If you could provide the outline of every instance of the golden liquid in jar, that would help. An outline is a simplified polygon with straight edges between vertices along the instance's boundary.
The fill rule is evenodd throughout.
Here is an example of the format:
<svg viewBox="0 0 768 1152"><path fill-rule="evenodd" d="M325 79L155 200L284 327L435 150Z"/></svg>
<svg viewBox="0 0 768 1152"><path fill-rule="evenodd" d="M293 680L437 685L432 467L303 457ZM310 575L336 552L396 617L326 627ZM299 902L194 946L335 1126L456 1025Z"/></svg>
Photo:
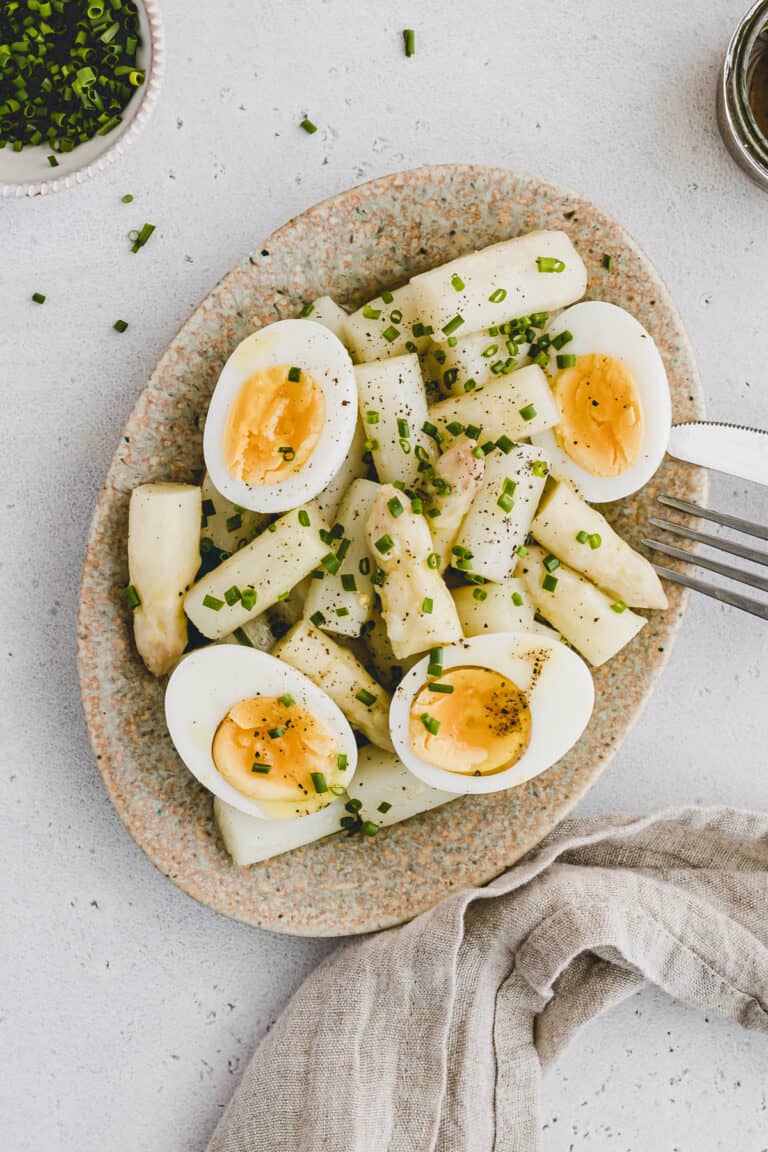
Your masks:
<svg viewBox="0 0 768 1152"><path fill-rule="evenodd" d="M747 96L756 124L763 135L768 141L768 27L761 34L752 59L747 77Z"/></svg>

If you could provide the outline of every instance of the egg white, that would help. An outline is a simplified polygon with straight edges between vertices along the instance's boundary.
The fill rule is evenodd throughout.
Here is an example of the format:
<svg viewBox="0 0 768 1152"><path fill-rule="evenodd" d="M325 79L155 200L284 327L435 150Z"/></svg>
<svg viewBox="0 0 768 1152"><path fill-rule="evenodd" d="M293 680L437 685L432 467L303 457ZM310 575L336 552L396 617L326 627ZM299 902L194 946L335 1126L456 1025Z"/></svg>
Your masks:
<svg viewBox="0 0 768 1152"><path fill-rule="evenodd" d="M640 489L656 472L666 452L671 426L671 402L668 380L662 358L652 337L632 315L618 306L606 302L590 301L576 304L562 311L546 330L551 339L568 329L574 338L560 350L562 354L584 355L603 354L620 360L631 373L639 395L644 424L641 449L637 460L619 476L599 477L580 467L560 447L551 429L535 435L530 439L550 452L553 474L570 479L590 503L603 503L623 498ZM549 372L552 379L557 373L556 350L551 348Z"/></svg>
<svg viewBox="0 0 768 1152"><path fill-rule="evenodd" d="M254 649L229 645L215 645L192 652L179 663L169 679L165 697L166 724L177 752L193 775L207 788L222 800L242 812L269 820L275 818L256 801L240 793L219 772L212 757L212 744L217 729L231 707L242 700L257 696L277 697L290 693L297 703L326 725L337 741L339 753L347 755L348 766L345 773L345 785L353 777L357 763L357 747L351 727L341 711L325 693L301 673L269 654Z"/></svg>
<svg viewBox="0 0 768 1152"><path fill-rule="evenodd" d="M344 464L357 426L357 392L351 358L338 337L325 326L306 319L278 321L259 330L241 342L224 365L212 396L205 423L203 446L206 467L216 489L235 504L251 510L271 513L287 511L310 500L323 490ZM229 410L242 386L255 372L280 365L296 366L312 376L322 390L325 401L324 425L316 447L303 467L281 482L269 485L250 486L231 473L224 458L224 431Z"/></svg>
<svg viewBox="0 0 768 1152"><path fill-rule="evenodd" d="M390 728L396 752L409 770L431 787L456 794L499 792L521 784L551 767L578 741L590 718L594 702L594 688L591 673L583 660L555 636L517 632L477 636L443 648L443 671L459 666L475 666L493 670L506 677L522 691L529 691L528 702L531 715L531 736L529 746L518 761L508 769L484 776L466 776L444 770L421 759L411 748L409 733L410 713L414 698L428 679L429 656L423 658L407 673L394 694L390 711ZM542 652L546 656L537 679L531 688L535 660Z"/></svg>

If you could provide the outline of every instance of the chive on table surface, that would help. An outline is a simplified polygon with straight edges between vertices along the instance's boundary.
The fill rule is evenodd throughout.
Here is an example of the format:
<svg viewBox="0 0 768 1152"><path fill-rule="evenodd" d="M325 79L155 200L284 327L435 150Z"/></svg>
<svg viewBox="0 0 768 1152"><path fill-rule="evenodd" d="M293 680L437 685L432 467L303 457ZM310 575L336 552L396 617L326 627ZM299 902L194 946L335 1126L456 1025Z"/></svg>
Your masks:
<svg viewBox="0 0 768 1152"><path fill-rule="evenodd" d="M668 282L698 354L711 417L764 426L765 197L732 163L717 134L713 98L720 58L746 0L632 7L632 33L610 0L585 0L576 22L563 0L542 7L534 26L502 0L482 0L457 24L436 0L366 12L349 0L307 6L266 1L219 0L213 19L180 0L163 0L169 59L163 98L135 146L97 180L58 196L5 202L1 211L0 356L5 405L0 432L0 484L4 507L2 619L2 902L10 930L2 943L6 1072L0 1081L5 1143L16 1152L141 1152L202 1150L255 1044L303 976L334 944L262 934L201 909L158 874L125 834L102 788L82 724L74 657L74 625L80 564L91 511L122 425L149 372L191 309L223 273L283 221L317 201L374 175L450 159L530 170L591 197L636 235ZM765 1040L646 992L594 1023L545 1081L545 1152L731 1148L759 1152L766 1147L768 1052ZM764 705L768 633L744 615L694 598L667 670L638 726L581 810L644 810L692 802L767 807ZM765 495L738 481L714 478L711 499L753 519L768 519ZM127 235L147 223L156 230L135 254ZM414 55L404 55L405 27L414 28Z"/></svg>

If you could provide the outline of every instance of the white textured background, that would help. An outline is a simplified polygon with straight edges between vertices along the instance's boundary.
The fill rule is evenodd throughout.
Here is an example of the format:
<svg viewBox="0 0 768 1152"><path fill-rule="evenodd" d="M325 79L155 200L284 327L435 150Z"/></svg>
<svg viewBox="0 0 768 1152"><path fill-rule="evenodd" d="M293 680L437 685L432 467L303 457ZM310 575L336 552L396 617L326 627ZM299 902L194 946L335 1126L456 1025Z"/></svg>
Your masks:
<svg viewBox="0 0 768 1152"><path fill-rule="evenodd" d="M78 577L90 514L123 422L155 361L190 311L221 275L287 218L323 198L370 177L424 163L467 160L532 171L585 194L622 221L646 248L672 289L698 354L712 417L768 424L766 341L768 337L768 197L747 182L721 148L714 120L714 89L720 56L746 1L573 0L386 3L219 0L213 5L164 0L170 64L156 116L130 155L89 186L36 202L0 202L0 483L3 510L2 589L2 872L4 974L0 986L2 1148L12 1152L199 1152L242 1071L249 1054L301 978L332 945L270 936L219 918L171 887L132 844L104 795L89 749L79 706L74 650ZM593 1025L547 1080L544 1103L545 1151L763 1152L768 1146L768 1044L648 991ZM708 602L693 603L667 674L640 724L582 810L647 809L690 801L766 807L766 625ZM711 502L768 517L767 502L741 484L720 481ZM158 230L140 255L130 255L125 232L149 220ZM417 29L417 56L402 57L400 29ZM322 127L312 138L295 126L306 112ZM130 323L122 337L110 327L119 316ZM36 289L49 297L43 308L29 302Z"/></svg>

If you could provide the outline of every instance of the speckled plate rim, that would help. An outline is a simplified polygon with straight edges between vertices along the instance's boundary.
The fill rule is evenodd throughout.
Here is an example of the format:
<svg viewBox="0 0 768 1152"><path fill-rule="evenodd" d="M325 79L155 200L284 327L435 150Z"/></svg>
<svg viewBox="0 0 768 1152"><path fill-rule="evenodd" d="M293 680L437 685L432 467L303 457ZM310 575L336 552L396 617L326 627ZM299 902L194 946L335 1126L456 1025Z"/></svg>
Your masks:
<svg viewBox="0 0 768 1152"><path fill-rule="evenodd" d="M661 640L650 669L643 667L642 685L623 715L615 737L593 741L582 757L588 755L587 767L565 769L587 737L562 762L522 788L495 796L510 798L505 828L525 805L518 794L529 788L538 820L492 859L470 861L446 878L440 869L428 894L408 892L398 904L384 898L353 918L342 905L336 915L318 914L313 903L303 905L299 914L291 904L293 889L282 887L287 860L289 878L300 872L296 895L299 901L316 890L317 863L328 851L347 867L348 838L333 837L248 869L236 868L219 846L211 872L184 871L184 855L155 829L145 805L134 806L121 780L122 745L112 749L102 690L93 695L96 634L102 635L93 616L94 572L98 573L104 555L100 536L118 495L127 503L127 493L115 487L114 477L123 441L138 418L164 392L178 365L193 356L207 358L199 334L207 314L237 289L237 277L256 262L256 253L266 257L292 241L298 225L324 228L350 204L369 204L396 192L429 199L429 188L463 189L517 183L531 196L569 206L569 219L583 213L597 225L612 230L637 264L674 339L685 395L673 395L674 420L700 418L704 413L702 391L690 343L669 292L651 263L627 231L585 198L533 177L481 166L444 165L419 168L382 177L329 198L287 222L217 284L185 323L157 365L131 413L94 512L84 559L78 623L78 660L84 716L104 787L134 841L175 885L214 911L248 924L291 935L338 936L389 928L426 910L458 888L486 885L534 846L570 812L605 769L635 725L666 663L682 622L689 595L677 586L669 586L671 605L667 614L656 614L642 634ZM382 888L393 859L386 847L397 844L404 831L432 852L449 847L445 831L474 815L466 804L479 798L464 798L387 829L364 848L378 854ZM706 473L668 459L655 480L655 486L700 501L706 494ZM244 905L238 888L248 890L254 877L268 878L258 895L256 908ZM241 881L234 894L217 883L217 872L235 873ZM565 790L554 803L549 803L550 776L555 773L565 781ZM207 826L197 831L199 842L213 838L208 816ZM367 855L361 866L369 876L378 866ZM154 479L157 461L152 460L147 479ZM116 596L111 598L108 611L117 614ZM142 668L134 654L137 677ZM617 292L605 292L606 297L616 299ZM197 815L198 823L205 825L205 816Z"/></svg>

